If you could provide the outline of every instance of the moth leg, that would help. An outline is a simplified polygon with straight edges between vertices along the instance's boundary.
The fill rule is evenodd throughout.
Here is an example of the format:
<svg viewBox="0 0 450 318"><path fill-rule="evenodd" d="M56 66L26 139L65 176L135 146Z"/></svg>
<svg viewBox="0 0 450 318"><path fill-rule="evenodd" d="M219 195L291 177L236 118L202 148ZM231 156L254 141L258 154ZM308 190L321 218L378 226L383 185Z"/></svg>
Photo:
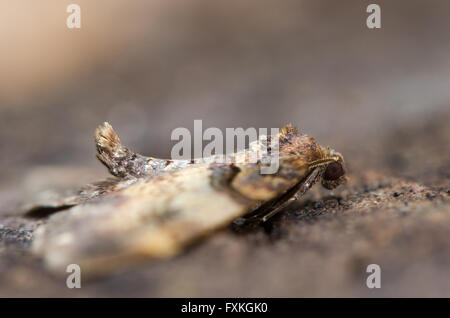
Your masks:
<svg viewBox="0 0 450 318"><path fill-rule="evenodd" d="M295 195L286 199L278 201L267 208L263 207L254 212L249 216L237 219L233 222L238 225L251 224L256 224L266 222L270 218L277 214L277 213L281 211L293 201L297 200L297 197Z"/></svg>
<svg viewBox="0 0 450 318"><path fill-rule="evenodd" d="M262 222L265 222L272 217L282 210L292 202L297 200L307 192L316 181L320 175L321 169L314 169L308 176L300 185L299 189L292 197L264 215L261 219Z"/></svg>
<svg viewBox="0 0 450 318"><path fill-rule="evenodd" d="M260 220L262 221L260 222L265 222L278 213L282 210L292 202L297 200L297 197L295 196L284 202L280 205L274 209L262 216Z"/></svg>
<svg viewBox="0 0 450 318"><path fill-rule="evenodd" d="M247 217L241 218L235 221L238 225L242 225L247 223L258 223L265 222L272 217L281 211L287 206L294 201L297 200L306 193L309 189L317 180L320 176L323 170L322 168L316 168L311 170L307 176L301 181L296 185L290 189L284 194L279 198L272 202L263 205L257 209L257 210Z"/></svg>

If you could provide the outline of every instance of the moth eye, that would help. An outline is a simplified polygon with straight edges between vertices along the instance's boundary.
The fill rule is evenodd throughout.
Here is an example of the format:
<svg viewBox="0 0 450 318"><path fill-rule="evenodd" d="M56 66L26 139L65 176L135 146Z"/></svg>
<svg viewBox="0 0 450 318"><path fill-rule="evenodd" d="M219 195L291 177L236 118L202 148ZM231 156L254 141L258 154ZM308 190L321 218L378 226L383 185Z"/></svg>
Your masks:
<svg viewBox="0 0 450 318"><path fill-rule="evenodd" d="M335 162L331 162L327 167L323 176L323 179L333 181L338 179L345 174L345 172L343 168L341 163Z"/></svg>

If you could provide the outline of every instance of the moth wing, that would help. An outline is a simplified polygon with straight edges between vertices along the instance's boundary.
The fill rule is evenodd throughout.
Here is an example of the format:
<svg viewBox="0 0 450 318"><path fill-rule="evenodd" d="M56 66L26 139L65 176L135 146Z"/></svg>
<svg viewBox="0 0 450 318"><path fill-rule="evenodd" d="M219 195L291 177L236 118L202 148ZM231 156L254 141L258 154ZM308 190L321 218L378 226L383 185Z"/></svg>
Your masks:
<svg viewBox="0 0 450 318"><path fill-rule="evenodd" d="M71 207L78 204L79 195L76 191L66 190L62 191L54 190L49 190L41 192L31 198L27 198L27 201L21 205L21 211L25 212L25 215L31 217L43 217L55 212L57 212Z"/></svg>
<svg viewBox="0 0 450 318"><path fill-rule="evenodd" d="M278 172L271 174L261 174L261 165L257 164L252 165L248 165L244 168L241 168L241 172L234 177L231 184L232 188L234 189L244 196L252 200L267 201L274 199L287 191L293 187L305 177L308 171L308 167L295 167L286 162L281 161Z"/></svg>
<svg viewBox="0 0 450 318"><path fill-rule="evenodd" d="M228 187L213 186L213 183L220 184L217 180L226 182L227 174L218 174L204 165L190 167L152 179L140 180L129 186L107 194L51 216L47 223L36 229L33 250L37 255L42 256L49 267L63 274L67 264L79 264L85 273L98 273L144 257L161 258L176 254L187 244L215 229L225 226L251 209L250 201L236 198Z"/></svg>
<svg viewBox="0 0 450 318"><path fill-rule="evenodd" d="M109 179L91 184L89 184L80 189L75 188L68 188L40 191L30 197L29 194L27 201L22 205L21 209L27 217L45 217L51 214L64 210L93 199L100 197L117 189L128 186L137 180L125 180L110 178Z"/></svg>

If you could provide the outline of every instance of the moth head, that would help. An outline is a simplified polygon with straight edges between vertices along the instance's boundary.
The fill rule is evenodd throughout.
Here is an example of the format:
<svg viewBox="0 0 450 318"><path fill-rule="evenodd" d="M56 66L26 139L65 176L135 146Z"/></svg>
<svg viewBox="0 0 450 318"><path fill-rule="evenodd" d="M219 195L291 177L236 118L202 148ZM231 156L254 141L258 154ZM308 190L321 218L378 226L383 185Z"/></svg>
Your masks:
<svg viewBox="0 0 450 318"><path fill-rule="evenodd" d="M336 160L332 161L324 167L324 170L322 175L322 179L321 183L324 188L331 190L344 183L347 181L345 174L346 173L343 164L343 159L342 155L339 154L335 155Z"/></svg>

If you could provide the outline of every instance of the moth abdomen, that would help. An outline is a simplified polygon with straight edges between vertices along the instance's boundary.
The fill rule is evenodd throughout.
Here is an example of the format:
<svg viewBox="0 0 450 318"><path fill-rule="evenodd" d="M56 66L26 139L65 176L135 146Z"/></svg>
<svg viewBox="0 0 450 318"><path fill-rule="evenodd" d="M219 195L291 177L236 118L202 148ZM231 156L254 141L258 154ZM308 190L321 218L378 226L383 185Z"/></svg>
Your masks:
<svg viewBox="0 0 450 318"><path fill-rule="evenodd" d="M95 130L95 143L97 151L97 157L108 169L112 175L121 178L138 178L150 176L158 174L172 162L171 160L166 160L143 156L130 150L122 145L119 137L108 122L105 122Z"/></svg>
<svg viewBox="0 0 450 318"><path fill-rule="evenodd" d="M95 132L95 143L97 151L97 157L109 170L112 174L118 177L125 177L127 173L126 169L124 165L124 161L131 156L130 151L122 146L120 139L112 127L108 122L105 122L97 128Z"/></svg>

